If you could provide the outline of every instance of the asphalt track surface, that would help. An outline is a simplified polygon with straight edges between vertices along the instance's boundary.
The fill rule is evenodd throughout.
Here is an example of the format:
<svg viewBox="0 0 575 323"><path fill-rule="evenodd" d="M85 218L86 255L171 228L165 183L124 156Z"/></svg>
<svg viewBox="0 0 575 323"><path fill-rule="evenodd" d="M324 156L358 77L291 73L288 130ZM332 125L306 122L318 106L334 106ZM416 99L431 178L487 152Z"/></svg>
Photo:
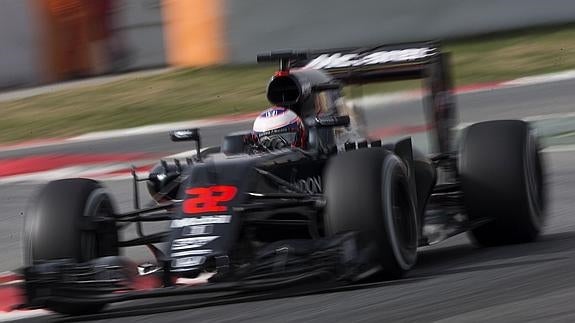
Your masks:
<svg viewBox="0 0 575 323"><path fill-rule="evenodd" d="M537 243L482 249L472 246L465 236L458 236L438 245L421 249L418 264L406 279L395 282L377 283L328 293L189 309L137 316L123 317L129 309L163 306L177 299L163 299L153 303L126 303L113 306L106 316L90 318L94 320L162 322L186 322L191 321L210 322L255 321L259 322L334 321L420 321L465 322L489 321L504 322L535 321L552 321L567 322L575 320L575 214L575 151L546 153L550 199L547 223L544 234ZM458 97L461 121L466 122L505 118L523 118L528 116L575 111L575 80L538 85L466 94ZM39 186L30 184L16 185L0 185L0 271L16 269L21 263L20 231L25 205ZM126 146L139 152L144 151L174 153L182 150L182 144L169 143L166 135L155 134L114 140L16 151L8 153L25 155L43 152L126 151ZM421 107L412 103L400 103L393 113L386 109L369 109L368 118L378 124L386 123L417 124L416 115ZM122 209L130 209L130 186L128 181L114 181L106 184L116 195L116 200ZM231 127L216 127L202 131L207 145L217 143L225 132L241 129L247 124L237 124ZM43 319L59 319L55 316Z"/></svg>

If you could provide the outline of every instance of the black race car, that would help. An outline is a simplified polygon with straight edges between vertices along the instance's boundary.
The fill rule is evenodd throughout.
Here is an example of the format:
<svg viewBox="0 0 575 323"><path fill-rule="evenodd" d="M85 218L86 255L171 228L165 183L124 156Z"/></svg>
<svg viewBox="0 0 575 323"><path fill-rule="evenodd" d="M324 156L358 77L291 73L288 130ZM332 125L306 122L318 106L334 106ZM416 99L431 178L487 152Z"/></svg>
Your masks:
<svg viewBox="0 0 575 323"><path fill-rule="evenodd" d="M306 149L291 147L269 149L260 145L248 131L227 135L220 147L202 148L198 129L179 130L171 133L173 141L196 141L197 153L185 162L161 162L145 179L134 175L135 211L118 213L110 196L101 184L89 179L66 179L48 183L34 200L26 216L25 233L26 256L25 285L28 307L47 307L58 312L75 314L99 312L107 303L161 296L233 291L235 296L294 287L303 282L341 285L376 279L395 279L404 276L416 263L418 247L429 245L466 231L479 245L490 246L533 241L539 235L545 215L544 171L537 140L527 123L515 120L481 122L469 126L456 138L454 130L457 120L449 69L449 55L440 51L437 44L424 42L385 46L316 52L275 52L257 57L260 62L279 61L281 67L268 84L267 97L272 104L289 108L305 120L309 135ZM434 141L434 153L426 156L414 148L409 137L390 144L368 139L342 139L341 133L351 131L350 118L339 109L344 85L422 78L429 95L424 98L424 108ZM147 245L158 261L135 270L131 262L119 256L119 248ZM163 287L149 291L132 290L125 282L137 275L156 276ZM138 182L146 182L157 205L145 209L139 206ZM141 228L142 222L170 221L169 231L144 236ZM194 277L205 273L212 275L205 286L182 286L174 282L176 277ZM140 236L131 240L120 239L120 230L135 222Z"/></svg>

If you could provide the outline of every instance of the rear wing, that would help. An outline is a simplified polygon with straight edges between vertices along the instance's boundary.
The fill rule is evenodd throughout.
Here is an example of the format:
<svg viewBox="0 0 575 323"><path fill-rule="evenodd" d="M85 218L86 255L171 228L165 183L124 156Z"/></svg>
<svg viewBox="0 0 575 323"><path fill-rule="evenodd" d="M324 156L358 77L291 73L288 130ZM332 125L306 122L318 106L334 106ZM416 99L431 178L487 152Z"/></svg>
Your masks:
<svg viewBox="0 0 575 323"><path fill-rule="evenodd" d="M424 69L441 55L438 44L429 42L386 45L368 48L359 48L335 49L324 51L309 52L305 59L300 58L292 61L291 67L296 68L323 70L341 82L347 84L365 83L423 78Z"/></svg>
<svg viewBox="0 0 575 323"><path fill-rule="evenodd" d="M275 61L280 61L280 73L295 70L319 70L329 75L343 85L363 84L416 79L422 79L426 94L424 98L424 112L429 126L436 134L434 150L444 154L452 151L452 129L457 125L457 114L455 101L453 95L453 85L450 68L450 54L441 51L439 42L413 42L372 47L356 48L347 48L301 52L287 51L258 55L258 62Z"/></svg>

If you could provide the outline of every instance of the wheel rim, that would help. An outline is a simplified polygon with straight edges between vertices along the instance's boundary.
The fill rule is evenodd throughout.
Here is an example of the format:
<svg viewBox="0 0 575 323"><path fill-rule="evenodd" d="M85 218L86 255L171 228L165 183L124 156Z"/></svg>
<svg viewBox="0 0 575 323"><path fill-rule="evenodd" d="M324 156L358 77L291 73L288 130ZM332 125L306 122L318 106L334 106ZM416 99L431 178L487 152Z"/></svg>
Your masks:
<svg viewBox="0 0 575 323"><path fill-rule="evenodd" d="M104 189L98 189L93 191L87 201L84 216L84 221L93 221L93 219L98 218L109 217L113 212L111 201L108 199ZM99 238L96 230L82 230L80 233L80 259L83 261L93 260L99 256L99 244L103 242L98 240Z"/></svg>
<svg viewBox="0 0 575 323"><path fill-rule="evenodd" d="M408 185L404 177L400 176L396 173L401 167L401 162L396 157L394 162L385 163L384 176L383 203L388 215L385 220L391 246L396 260L399 266L404 270L409 270L415 262L417 254L416 252L417 244L417 222L415 208L409 199L410 193Z"/></svg>
<svg viewBox="0 0 575 323"><path fill-rule="evenodd" d="M392 192L393 196L392 205L394 213L393 215L394 225L397 235L397 239L399 242L400 251L404 258L409 258L416 247L416 235L413 229L416 225L414 222L414 215L412 212L411 205L407 197L409 193L404 184L398 179L397 179L394 184Z"/></svg>

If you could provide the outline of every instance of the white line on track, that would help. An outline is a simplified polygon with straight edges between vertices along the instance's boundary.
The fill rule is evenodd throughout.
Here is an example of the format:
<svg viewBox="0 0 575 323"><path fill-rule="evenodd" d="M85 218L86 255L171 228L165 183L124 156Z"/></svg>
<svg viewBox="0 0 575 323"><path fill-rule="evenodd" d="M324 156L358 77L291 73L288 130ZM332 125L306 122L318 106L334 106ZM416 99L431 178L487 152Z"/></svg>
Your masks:
<svg viewBox="0 0 575 323"><path fill-rule="evenodd" d="M521 119L528 122L537 121L541 121L553 119L557 119L570 118L575 117L575 112L567 112L565 113L555 113L539 115L525 117L525 118Z"/></svg>
<svg viewBox="0 0 575 323"><path fill-rule="evenodd" d="M548 83L567 80L574 79L575 77L575 70L568 70L566 71L546 74L527 77L519 78L514 80L503 82L502 85L507 86L523 86L539 84Z"/></svg>
<svg viewBox="0 0 575 323"><path fill-rule="evenodd" d="M71 166L73 167L68 167L38 172L22 174L4 177L0 178L0 183L4 184L8 183L21 182L25 182L29 181L33 182L40 178L44 181L47 181L55 179L65 178L69 176L74 176L88 169L87 167L79 166Z"/></svg>
<svg viewBox="0 0 575 323"><path fill-rule="evenodd" d="M46 310L40 309L36 309L38 310L17 310L5 313L0 313L0 322L5 322L23 319L32 318L38 318L44 316L46 316L52 314L52 312Z"/></svg>
<svg viewBox="0 0 575 323"><path fill-rule="evenodd" d="M192 157L196 155L196 150L187 150L189 151L185 151L175 154L166 157L164 158L173 159L180 159L190 157Z"/></svg>
<svg viewBox="0 0 575 323"><path fill-rule="evenodd" d="M543 149L542 151L546 153L550 153L569 152L575 152L575 145L557 145L555 146L551 146Z"/></svg>

